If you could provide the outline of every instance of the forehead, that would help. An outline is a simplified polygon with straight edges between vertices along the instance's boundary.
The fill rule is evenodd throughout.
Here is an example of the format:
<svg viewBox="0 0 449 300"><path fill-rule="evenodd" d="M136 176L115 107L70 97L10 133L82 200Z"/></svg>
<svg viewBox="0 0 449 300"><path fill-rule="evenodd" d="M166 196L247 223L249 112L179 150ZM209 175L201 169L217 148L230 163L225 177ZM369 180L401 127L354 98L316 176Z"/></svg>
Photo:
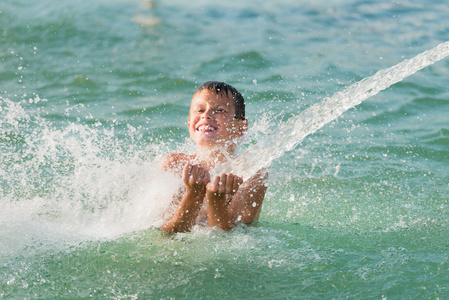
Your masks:
<svg viewBox="0 0 449 300"><path fill-rule="evenodd" d="M234 108L234 102L232 98L232 96L223 93L217 94L214 92L206 90L204 90L200 92L195 94L192 99L191 106L191 107L201 105L219 106L223 106L231 108L231 109Z"/></svg>

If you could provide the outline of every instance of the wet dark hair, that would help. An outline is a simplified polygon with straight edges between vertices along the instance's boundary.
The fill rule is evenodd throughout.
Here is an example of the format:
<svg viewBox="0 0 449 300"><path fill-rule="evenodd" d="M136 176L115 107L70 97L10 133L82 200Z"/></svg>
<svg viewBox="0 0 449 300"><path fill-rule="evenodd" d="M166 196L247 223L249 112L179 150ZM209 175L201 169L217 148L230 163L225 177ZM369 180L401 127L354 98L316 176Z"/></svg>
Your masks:
<svg viewBox="0 0 449 300"><path fill-rule="evenodd" d="M234 119L241 120L245 120L245 104L244 99L241 93L237 89L230 85L224 82L211 81L206 82L198 88L195 94L199 93L204 90L212 91L221 96L229 97L231 96L234 101L235 112Z"/></svg>

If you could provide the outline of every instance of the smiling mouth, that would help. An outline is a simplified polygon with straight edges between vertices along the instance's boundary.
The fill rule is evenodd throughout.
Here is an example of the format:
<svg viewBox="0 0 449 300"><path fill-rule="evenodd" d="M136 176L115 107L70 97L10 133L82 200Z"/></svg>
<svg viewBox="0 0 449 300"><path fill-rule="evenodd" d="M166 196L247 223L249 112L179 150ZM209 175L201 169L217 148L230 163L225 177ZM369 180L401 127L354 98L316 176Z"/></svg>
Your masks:
<svg viewBox="0 0 449 300"><path fill-rule="evenodd" d="M217 130L217 128L213 126L205 124L203 125L198 126L196 130L202 132L211 132Z"/></svg>

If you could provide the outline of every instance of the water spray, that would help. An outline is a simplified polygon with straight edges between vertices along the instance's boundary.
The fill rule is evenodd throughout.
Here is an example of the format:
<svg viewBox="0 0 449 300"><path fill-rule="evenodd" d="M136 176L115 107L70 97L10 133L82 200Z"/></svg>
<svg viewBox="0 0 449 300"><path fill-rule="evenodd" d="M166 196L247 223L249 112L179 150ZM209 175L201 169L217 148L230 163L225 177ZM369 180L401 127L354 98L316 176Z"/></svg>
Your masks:
<svg viewBox="0 0 449 300"><path fill-rule="evenodd" d="M272 161L282 156L285 152L293 150L307 136L314 133L328 123L336 119L349 109L359 104L374 95L420 70L436 62L443 59L449 55L449 40L410 59L407 59L398 64L386 69L380 70L375 74L351 85L343 91L335 93L332 97L326 97L321 102L314 105L303 111L296 116L291 118L284 124L276 130L276 135L273 134L261 139L255 144L250 146L238 157L218 167L214 170L214 174L225 173L229 172L241 175L245 178L249 178L259 170L270 166Z"/></svg>

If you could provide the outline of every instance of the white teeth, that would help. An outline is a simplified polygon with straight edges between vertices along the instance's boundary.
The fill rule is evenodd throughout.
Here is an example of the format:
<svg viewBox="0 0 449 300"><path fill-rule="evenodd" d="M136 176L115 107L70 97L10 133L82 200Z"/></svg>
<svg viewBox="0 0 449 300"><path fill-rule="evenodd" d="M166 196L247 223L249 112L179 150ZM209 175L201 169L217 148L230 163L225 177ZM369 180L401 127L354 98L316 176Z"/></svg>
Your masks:
<svg viewBox="0 0 449 300"><path fill-rule="evenodd" d="M202 125L198 127L198 130L201 131L211 131L215 130L215 128L209 125Z"/></svg>

